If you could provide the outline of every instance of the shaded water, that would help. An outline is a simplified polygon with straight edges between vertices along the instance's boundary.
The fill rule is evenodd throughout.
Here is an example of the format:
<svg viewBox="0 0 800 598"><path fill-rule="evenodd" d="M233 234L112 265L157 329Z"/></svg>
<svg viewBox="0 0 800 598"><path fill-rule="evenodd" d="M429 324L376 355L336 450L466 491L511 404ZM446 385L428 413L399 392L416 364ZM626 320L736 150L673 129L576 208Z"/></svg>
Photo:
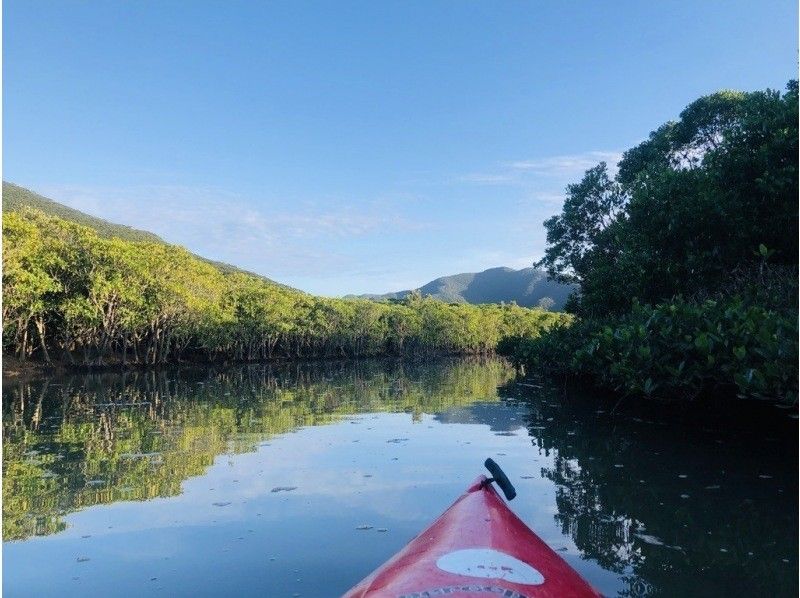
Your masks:
<svg viewBox="0 0 800 598"><path fill-rule="evenodd" d="M3 390L3 588L6 596L143 595L337 596L374 569L438 516L478 474L487 455L498 461L518 488L515 512L604 594L634 596L797 595L797 420L772 406L754 410L746 417L701 417L693 410L624 404L612 415L612 403L516 378L504 362L446 360L425 364L372 361L220 369L186 368L146 373L60 377L23 383L7 382Z"/></svg>

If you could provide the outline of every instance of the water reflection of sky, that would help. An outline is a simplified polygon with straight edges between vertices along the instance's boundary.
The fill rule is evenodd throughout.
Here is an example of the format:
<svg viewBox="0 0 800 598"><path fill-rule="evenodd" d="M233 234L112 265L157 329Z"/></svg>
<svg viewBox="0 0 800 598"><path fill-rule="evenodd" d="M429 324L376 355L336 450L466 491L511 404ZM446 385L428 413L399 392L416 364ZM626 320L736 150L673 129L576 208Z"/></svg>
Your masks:
<svg viewBox="0 0 800 598"><path fill-rule="evenodd" d="M516 383L502 363L446 361L420 365L363 362L292 367L290 371L258 367L163 373L123 379L116 375L58 380L21 392L23 385L4 387L4 540L4 590L8 596L149 595L337 596L370 572L434 520L481 471L484 458L491 456L508 472L519 493L511 505L521 518L601 591L610 595L731 595L760 588L765 595L797 595L797 459L796 420L773 410L759 420L698 422L694 409L667 416L665 406L626 404L613 416L599 400ZM148 402L148 408L97 408L133 397ZM131 466L152 457L152 469L137 470Z"/></svg>
<svg viewBox="0 0 800 598"><path fill-rule="evenodd" d="M492 456L508 470L518 487L520 497L513 502L514 510L547 541L570 560L577 561L574 544L561 533L553 519L553 485L537 475L542 466L552 466L552 458L539 453L521 424L496 426L496 422L514 422L516 408L497 403L483 403L470 410L469 423L442 423L462 420L463 408L414 421L412 414L365 414L348 418L334 425L304 428L263 443L255 453L220 455L205 475L185 481L181 496L144 502L126 502L94 507L69 515L67 530L57 535L4 546L6 589L10 595L58 595L117 594L122 587L129 594L184 595L219 595L235 591L239 595L332 596L342 592L391 555L443 511L479 472L486 456ZM584 562L581 571L596 583L615 583L600 568ZM497 435L493 430L518 429L518 435ZM272 492L277 487L292 487L296 490ZM42 563L47 563L47 576L42 576Z"/></svg>

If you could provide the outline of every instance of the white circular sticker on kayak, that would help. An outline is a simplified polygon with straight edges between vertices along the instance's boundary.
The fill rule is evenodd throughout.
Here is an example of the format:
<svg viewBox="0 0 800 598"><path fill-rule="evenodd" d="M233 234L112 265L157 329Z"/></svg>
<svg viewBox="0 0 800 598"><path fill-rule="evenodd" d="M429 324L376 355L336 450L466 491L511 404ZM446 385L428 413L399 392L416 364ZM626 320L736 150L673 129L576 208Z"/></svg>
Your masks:
<svg viewBox="0 0 800 598"><path fill-rule="evenodd" d="M516 583L531 585L541 585L544 581L544 577L538 570L524 562L508 554L490 548L472 548L459 550L445 554L438 559L436 564L439 569L454 574L479 578L492 579L500 579Z"/></svg>

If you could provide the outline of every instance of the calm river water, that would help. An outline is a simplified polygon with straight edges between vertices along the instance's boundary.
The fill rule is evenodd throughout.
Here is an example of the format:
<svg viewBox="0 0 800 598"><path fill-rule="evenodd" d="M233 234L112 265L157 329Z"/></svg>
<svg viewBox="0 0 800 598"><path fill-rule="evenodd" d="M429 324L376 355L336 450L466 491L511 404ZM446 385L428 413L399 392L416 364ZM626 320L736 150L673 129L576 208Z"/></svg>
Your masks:
<svg viewBox="0 0 800 598"><path fill-rule="evenodd" d="M701 417L693 409L622 403L612 415L613 403L521 379L502 361L444 360L422 364L376 361L240 367L227 369L183 368L155 372L61 377L3 385L3 589L6 596L338 596L370 572L436 518L480 472L486 456L496 459L517 487L513 510L600 591L609 596L797 596L798 590L797 412L765 406L743 416Z"/></svg>

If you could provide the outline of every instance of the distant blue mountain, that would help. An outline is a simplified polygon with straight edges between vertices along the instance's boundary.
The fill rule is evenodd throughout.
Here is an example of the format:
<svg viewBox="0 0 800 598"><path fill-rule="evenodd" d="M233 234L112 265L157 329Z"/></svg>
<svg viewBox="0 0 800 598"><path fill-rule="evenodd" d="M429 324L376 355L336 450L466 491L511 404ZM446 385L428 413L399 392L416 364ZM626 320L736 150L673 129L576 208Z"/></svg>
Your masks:
<svg viewBox="0 0 800 598"><path fill-rule="evenodd" d="M545 305L554 310L561 310L567 298L575 287L548 280L545 272L532 267L516 270L505 267L496 267L477 273L465 273L437 278L417 289L423 296L431 296L442 301L452 303L485 303L516 302L519 306L530 307ZM359 297L381 300L403 299L413 290L405 290L392 293L359 295Z"/></svg>

